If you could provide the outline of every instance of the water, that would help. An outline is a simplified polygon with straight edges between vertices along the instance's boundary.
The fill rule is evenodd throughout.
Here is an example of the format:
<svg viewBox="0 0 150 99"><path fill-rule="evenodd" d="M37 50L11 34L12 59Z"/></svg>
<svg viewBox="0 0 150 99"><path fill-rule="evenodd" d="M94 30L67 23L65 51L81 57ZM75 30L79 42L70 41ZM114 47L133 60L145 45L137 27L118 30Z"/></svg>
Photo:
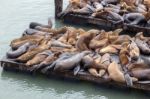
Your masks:
<svg viewBox="0 0 150 99"><path fill-rule="evenodd" d="M0 99L77 99L75 98L82 99L149 99L149 98L146 94L138 92L130 91L114 90L110 88L106 88L83 82L77 82L67 81L56 79L49 79L45 77L37 76L32 76L18 73L6 72L2 72L2 70L0 67ZM41 22L42 23L47 24L47 18L50 17L54 20L54 4L53 0L0 0L0 53L0 58L5 55L6 52L9 48L10 41L15 38L19 37L22 33L28 26L31 21ZM65 25L61 23L61 22L53 20L55 27L59 27ZM66 0L64 0L66 6Z"/></svg>

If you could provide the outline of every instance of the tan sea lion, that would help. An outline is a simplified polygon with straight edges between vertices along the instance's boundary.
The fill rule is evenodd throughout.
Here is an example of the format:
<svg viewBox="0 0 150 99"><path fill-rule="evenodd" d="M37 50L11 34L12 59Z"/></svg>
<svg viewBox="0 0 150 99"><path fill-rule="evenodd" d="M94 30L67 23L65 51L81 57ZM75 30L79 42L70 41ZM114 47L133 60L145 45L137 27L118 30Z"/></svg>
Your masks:
<svg viewBox="0 0 150 99"><path fill-rule="evenodd" d="M83 34L77 41L76 44L76 48L80 51L89 50L89 44L92 38L96 36L96 34L94 33L85 33L87 34Z"/></svg>
<svg viewBox="0 0 150 99"><path fill-rule="evenodd" d="M100 63L104 65L105 67L103 68L107 69L110 64L110 57L111 59L110 54L107 53L105 54L101 57L101 59Z"/></svg>
<svg viewBox="0 0 150 99"><path fill-rule="evenodd" d="M108 72L111 79L117 82L121 82L124 83L125 81L124 75L122 71L121 71L119 66L116 62L112 62L108 67Z"/></svg>
<svg viewBox="0 0 150 99"><path fill-rule="evenodd" d="M120 48L121 50L121 45L109 45L105 47L101 49L100 49L99 53L104 54L106 53L115 54L119 53Z"/></svg>
<svg viewBox="0 0 150 99"><path fill-rule="evenodd" d="M48 50L50 46L45 43L47 42L43 43L43 44L38 46L37 48L32 48L34 49L30 50L16 59L17 61L22 62L26 62L33 58L36 54L41 52L45 50Z"/></svg>
<svg viewBox="0 0 150 99"><path fill-rule="evenodd" d="M35 36L27 35L20 38L16 39L13 40L13 42L12 40L10 45L12 49L16 49L22 45L28 42L33 43L31 44L36 44L42 40L43 40L44 37L42 36Z"/></svg>
<svg viewBox="0 0 150 99"><path fill-rule="evenodd" d="M34 65L39 64L46 59L49 55L50 53L51 55L51 51L47 50L46 51L39 53L32 58L34 59L32 59L28 61L27 60L26 66L30 66Z"/></svg>
<svg viewBox="0 0 150 99"><path fill-rule="evenodd" d="M131 38L129 35L119 35L117 39L115 40L113 40L115 41L111 43L113 44L121 44L125 42L129 42Z"/></svg>
<svg viewBox="0 0 150 99"><path fill-rule="evenodd" d="M96 77L101 77L102 75L101 76L95 68L91 68L87 70L89 71L88 72L92 75Z"/></svg>
<svg viewBox="0 0 150 99"><path fill-rule="evenodd" d="M69 48L57 47L51 47L50 51L51 50L53 52L61 52L59 53L68 52L76 52L77 50L77 49L73 47L68 49Z"/></svg>

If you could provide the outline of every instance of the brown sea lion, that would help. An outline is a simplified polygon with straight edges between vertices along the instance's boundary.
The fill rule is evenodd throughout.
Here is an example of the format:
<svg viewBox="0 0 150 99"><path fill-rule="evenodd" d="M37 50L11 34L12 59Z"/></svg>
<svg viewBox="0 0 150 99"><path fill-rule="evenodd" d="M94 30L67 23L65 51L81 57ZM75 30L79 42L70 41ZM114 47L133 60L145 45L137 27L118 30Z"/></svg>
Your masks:
<svg viewBox="0 0 150 99"><path fill-rule="evenodd" d="M100 34L93 38L90 42L89 47L92 49L100 48L108 44L109 42L108 37L108 33L103 30L102 30Z"/></svg>
<svg viewBox="0 0 150 99"><path fill-rule="evenodd" d="M91 53L90 51L84 51L82 52L77 54L70 57L71 58L65 59L60 61L55 64L54 70L59 70L57 69L62 70L68 70L72 69L78 64L79 64L84 56Z"/></svg>
<svg viewBox="0 0 150 99"><path fill-rule="evenodd" d="M87 33L85 34L84 34L77 40L76 45L77 50L81 51L88 50L89 50L89 44L92 38L96 36L96 34L94 33Z"/></svg>
<svg viewBox="0 0 150 99"><path fill-rule="evenodd" d="M129 43L127 42L126 42L122 44L122 47L119 53L119 56L121 64L126 65L129 63L129 59L128 55L129 57L128 47Z"/></svg>
<svg viewBox="0 0 150 99"><path fill-rule="evenodd" d="M10 58L16 58L20 56L26 52L31 44L28 42L18 48L17 50L13 51L12 50L7 52L7 57Z"/></svg>
<svg viewBox="0 0 150 99"><path fill-rule="evenodd" d="M39 53L32 58L34 59L32 59L28 61L27 60L26 66L30 66L34 65L39 64L46 59L51 52L48 50L45 51L40 53Z"/></svg>
<svg viewBox="0 0 150 99"><path fill-rule="evenodd" d="M129 42L131 38L129 35L119 35L117 39L115 40L113 40L115 41L111 43L113 44L121 44L125 42Z"/></svg>
<svg viewBox="0 0 150 99"><path fill-rule="evenodd" d="M57 36L56 35L65 33L67 31L67 27L65 26L61 28L57 29L53 29L45 28L38 26L34 28L37 30L45 32L52 33L53 33L53 36Z"/></svg>
<svg viewBox="0 0 150 99"><path fill-rule="evenodd" d="M41 52L45 50L48 50L50 46L45 43L47 42L43 43L43 44L38 46L38 47L31 50L30 50L16 59L16 61L22 62L26 62L33 58L36 54Z"/></svg>
<svg viewBox="0 0 150 99"><path fill-rule="evenodd" d="M53 52L61 52L59 53L68 52L76 52L78 50L76 48L72 47L73 48L69 48L57 47L51 47L50 51L51 50Z"/></svg>
<svg viewBox="0 0 150 99"><path fill-rule="evenodd" d="M150 69L139 69L137 70L132 70L131 73L132 76L138 78L140 80L150 80L150 75L149 77L150 73Z"/></svg>
<svg viewBox="0 0 150 99"><path fill-rule="evenodd" d="M33 44L36 44L42 40L43 40L44 37L42 36L33 36L27 35L20 38L16 39L13 40L13 42L12 40L10 45L12 49L16 49L26 43L29 42Z"/></svg>

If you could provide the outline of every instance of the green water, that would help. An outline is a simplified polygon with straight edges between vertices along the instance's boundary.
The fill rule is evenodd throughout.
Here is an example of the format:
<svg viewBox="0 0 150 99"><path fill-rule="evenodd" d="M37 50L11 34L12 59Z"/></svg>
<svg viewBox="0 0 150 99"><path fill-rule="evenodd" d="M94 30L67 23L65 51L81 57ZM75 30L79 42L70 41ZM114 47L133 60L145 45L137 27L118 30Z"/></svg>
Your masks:
<svg viewBox="0 0 150 99"><path fill-rule="evenodd" d="M32 76L18 73L6 72L2 72L2 70L0 67L0 99L149 99L149 98L145 93L130 91L118 90L114 90L110 88L107 88L92 84L83 82L75 82L63 80L55 79L49 79L45 77L37 76ZM6 52L9 48L9 44L12 39L19 37L22 33L28 26L31 21L41 22L42 23L46 24L47 22L47 18L50 17L53 19L53 22L55 27L59 27L65 25L60 22L54 20L54 3L53 0L0 0L0 53L0 59L4 56ZM66 0L64 0L64 1L66 5Z"/></svg>

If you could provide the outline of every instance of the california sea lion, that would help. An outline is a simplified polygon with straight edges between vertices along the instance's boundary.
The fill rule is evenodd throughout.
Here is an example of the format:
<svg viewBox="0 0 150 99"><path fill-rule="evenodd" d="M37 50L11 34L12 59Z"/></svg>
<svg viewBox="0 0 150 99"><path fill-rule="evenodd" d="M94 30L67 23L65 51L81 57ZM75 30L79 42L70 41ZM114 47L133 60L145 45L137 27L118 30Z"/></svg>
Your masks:
<svg viewBox="0 0 150 99"><path fill-rule="evenodd" d="M20 56L26 52L31 44L28 42L18 48L17 50L13 51L8 51L7 53L7 57L10 58L16 58Z"/></svg>
<svg viewBox="0 0 150 99"><path fill-rule="evenodd" d="M63 43L57 40L53 40L55 39L51 40L51 43L50 43L52 47L58 47L71 48L72 46L68 44Z"/></svg>
<svg viewBox="0 0 150 99"><path fill-rule="evenodd" d="M101 76L96 69L92 68L91 68L87 70L89 71L88 72L92 75L97 77L101 77Z"/></svg>
<svg viewBox="0 0 150 99"><path fill-rule="evenodd" d="M50 46L44 43L44 44L41 45L36 48L35 48L31 50L30 50L16 59L16 61L25 62L26 62L34 57L36 54L48 49L49 49Z"/></svg>
<svg viewBox="0 0 150 99"><path fill-rule="evenodd" d="M129 35L119 35L117 39L112 42L114 44L121 44L125 42L129 42L131 38Z"/></svg>
<svg viewBox="0 0 150 99"><path fill-rule="evenodd" d="M36 26L39 26L45 28L52 28L52 22L50 18L48 20L48 25L46 25L39 23L35 22L31 22L29 26L31 29L35 29Z"/></svg>
<svg viewBox="0 0 150 99"><path fill-rule="evenodd" d="M96 11L99 11L103 9L104 8L102 4L98 2L94 2L93 4L96 9Z"/></svg>
<svg viewBox="0 0 150 99"><path fill-rule="evenodd" d="M87 34L83 34L77 41L76 44L76 48L80 51L89 50L89 46L88 46L92 38L96 36L96 34L94 33L85 33Z"/></svg>
<svg viewBox="0 0 150 99"><path fill-rule="evenodd" d="M138 25L140 22L145 20L145 16L143 14L139 13L127 13L129 14L125 14L123 17L125 22L130 24L133 25Z"/></svg>
<svg viewBox="0 0 150 99"><path fill-rule="evenodd" d="M20 38L16 39L10 42L12 43L10 45L12 49L16 49L22 45L28 42L33 43L31 44L36 44L42 40L43 40L44 37L42 36L38 36L32 35L34 36L29 35L25 35L27 36L24 36Z"/></svg>
<svg viewBox="0 0 150 99"><path fill-rule="evenodd" d="M57 69L62 70L68 70L73 69L76 65L80 63L82 58L86 55L92 53L89 51L84 51L82 52L77 54L70 57L70 58L62 60L56 63L55 68L54 66L54 70L59 70Z"/></svg>
<svg viewBox="0 0 150 99"><path fill-rule="evenodd" d="M150 69L138 69L140 70L135 70L131 71L131 75L134 77L138 78L140 80L150 80L150 75L149 77L150 73Z"/></svg>
<svg viewBox="0 0 150 99"><path fill-rule="evenodd" d="M137 60L138 59L140 55L140 51L136 43L132 40L131 41L131 45L130 43L128 47L129 51L129 54L131 58L132 59Z"/></svg>
<svg viewBox="0 0 150 99"><path fill-rule="evenodd" d="M26 66L30 66L34 65L39 64L47 58L52 52L48 50L47 49L46 51L39 53L32 58L34 59L32 59L28 61L27 60Z"/></svg>
<svg viewBox="0 0 150 99"><path fill-rule="evenodd" d="M109 45L105 47L101 49L100 49L99 53L104 54L106 53L115 54L119 53L120 48L121 50L121 45Z"/></svg>
<svg viewBox="0 0 150 99"><path fill-rule="evenodd" d="M110 64L110 58L111 60L110 54L107 53L105 54L101 57L101 62L99 62L105 66L104 68L107 69Z"/></svg>

